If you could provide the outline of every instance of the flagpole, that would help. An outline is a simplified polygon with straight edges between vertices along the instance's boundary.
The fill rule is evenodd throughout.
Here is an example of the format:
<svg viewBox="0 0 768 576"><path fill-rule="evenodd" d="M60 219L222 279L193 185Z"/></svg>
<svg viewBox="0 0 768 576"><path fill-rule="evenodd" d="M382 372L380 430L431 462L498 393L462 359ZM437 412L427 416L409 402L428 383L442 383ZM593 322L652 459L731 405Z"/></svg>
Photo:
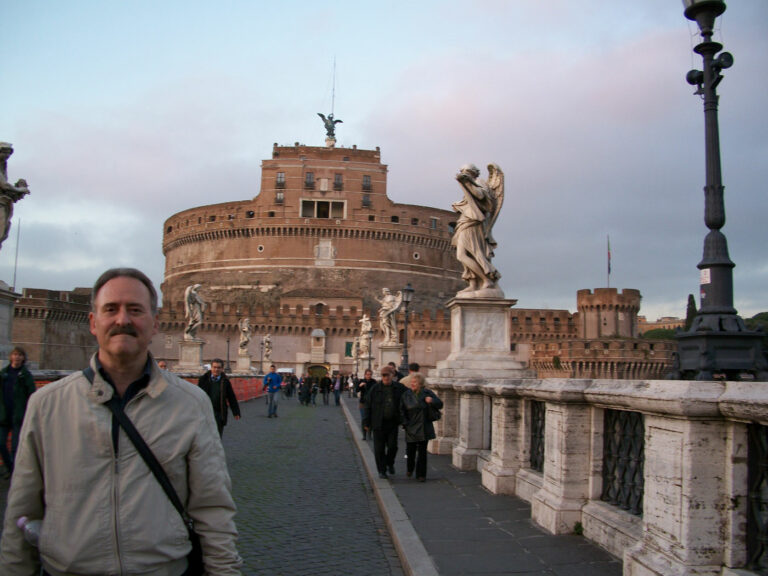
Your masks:
<svg viewBox="0 0 768 576"><path fill-rule="evenodd" d="M611 261L610 238L607 234L607 287L610 288Z"/></svg>

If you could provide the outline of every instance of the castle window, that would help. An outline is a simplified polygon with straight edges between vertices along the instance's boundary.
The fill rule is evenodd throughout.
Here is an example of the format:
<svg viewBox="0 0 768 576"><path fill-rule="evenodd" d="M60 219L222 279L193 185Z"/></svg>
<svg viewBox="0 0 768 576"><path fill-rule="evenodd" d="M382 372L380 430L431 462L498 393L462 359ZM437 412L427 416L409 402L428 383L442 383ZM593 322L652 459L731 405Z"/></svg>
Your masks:
<svg viewBox="0 0 768 576"><path fill-rule="evenodd" d="M211 215L209 218L210 223L211 222L214 222L216 220L216 216L215 215Z"/></svg>
<svg viewBox="0 0 768 576"><path fill-rule="evenodd" d="M412 218L411 221L411 225L416 226L419 224L419 219L417 218Z"/></svg>
<svg viewBox="0 0 768 576"><path fill-rule="evenodd" d="M284 192L281 190L277 190L275 196L275 203L278 204L283 204L284 202Z"/></svg>
<svg viewBox="0 0 768 576"><path fill-rule="evenodd" d="M235 216L233 214L229 214L228 217L229 220L234 220Z"/></svg>
<svg viewBox="0 0 768 576"><path fill-rule="evenodd" d="M348 156L344 156L343 159L344 162L348 162L350 161L350 157Z"/></svg>
<svg viewBox="0 0 768 576"><path fill-rule="evenodd" d="M250 210L246 212L246 218L254 218L255 214L255 212L251 210Z"/></svg>
<svg viewBox="0 0 768 576"><path fill-rule="evenodd" d="M371 197L369 193L363 193L362 198L362 206L365 208L370 208L371 206Z"/></svg>
<svg viewBox="0 0 768 576"><path fill-rule="evenodd" d="M315 185L314 174L313 172L307 172L305 175L305 181L304 185L305 189L314 189Z"/></svg>
<svg viewBox="0 0 768 576"><path fill-rule="evenodd" d="M167 233L171 233L172 231L172 226L168 226L166 231Z"/></svg>
<svg viewBox="0 0 768 576"><path fill-rule="evenodd" d="M418 252L414 252L413 255L413 259L415 260L419 260L420 258L420 253Z"/></svg>
<svg viewBox="0 0 768 576"><path fill-rule="evenodd" d="M345 217L345 201L340 201L302 200L301 207L301 217L306 218L340 219Z"/></svg>
<svg viewBox="0 0 768 576"><path fill-rule="evenodd" d="M375 215L369 215L368 217L368 221L375 221Z"/></svg>
<svg viewBox="0 0 768 576"><path fill-rule="evenodd" d="M399 217L395 215L394 215L392 216L391 217L391 222L394 223L399 223Z"/></svg>
<svg viewBox="0 0 768 576"><path fill-rule="evenodd" d="M335 191L342 191L343 189L343 178L342 174L335 174L333 187Z"/></svg>
<svg viewBox="0 0 768 576"><path fill-rule="evenodd" d="M437 229L438 227L438 223L439 219L434 217L430 218L430 229Z"/></svg>
<svg viewBox="0 0 768 576"><path fill-rule="evenodd" d="M263 252L264 250L264 246L262 245L258 245L257 250L259 252Z"/></svg>
<svg viewBox="0 0 768 576"><path fill-rule="evenodd" d="M275 216L275 212L273 211L269 211L268 213L268 217L270 218L274 218Z"/></svg>
<svg viewBox="0 0 768 576"><path fill-rule="evenodd" d="M363 178L362 187L363 191L371 191L372 187L371 186L371 177L368 175L364 175Z"/></svg>
<svg viewBox="0 0 768 576"><path fill-rule="evenodd" d="M275 184L276 188L284 188L285 186L285 173L283 172L277 172L276 176L276 180Z"/></svg>

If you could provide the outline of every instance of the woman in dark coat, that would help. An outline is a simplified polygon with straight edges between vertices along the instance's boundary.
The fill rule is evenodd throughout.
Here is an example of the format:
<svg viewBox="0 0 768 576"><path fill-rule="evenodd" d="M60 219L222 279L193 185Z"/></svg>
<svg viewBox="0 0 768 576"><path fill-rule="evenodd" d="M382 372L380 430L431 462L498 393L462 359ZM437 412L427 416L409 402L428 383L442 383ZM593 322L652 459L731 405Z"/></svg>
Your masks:
<svg viewBox="0 0 768 576"><path fill-rule="evenodd" d="M415 471L418 482L424 482L426 478L427 464L427 442L436 437L434 429L432 411L441 409L444 403L431 391L426 388L424 377L418 373L412 374L408 383L410 389L403 394L400 404L401 420L405 431L407 466L407 476L411 477Z"/></svg>

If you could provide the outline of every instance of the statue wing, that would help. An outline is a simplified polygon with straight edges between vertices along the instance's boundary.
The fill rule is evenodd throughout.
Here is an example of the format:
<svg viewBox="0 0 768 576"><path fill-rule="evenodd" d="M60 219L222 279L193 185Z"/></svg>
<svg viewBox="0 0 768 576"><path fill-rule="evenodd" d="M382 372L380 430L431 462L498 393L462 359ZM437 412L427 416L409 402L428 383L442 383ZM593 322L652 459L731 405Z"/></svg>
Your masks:
<svg viewBox="0 0 768 576"><path fill-rule="evenodd" d="M486 229L486 234L489 244L496 247L496 243L493 239L492 234L492 230L503 204L504 196L504 175L502 170L497 164L491 163L488 167L489 176L488 181L488 185L490 192L492 207L487 220Z"/></svg>
<svg viewBox="0 0 768 576"><path fill-rule="evenodd" d="M321 113L317 113L318 115L323 121L325 124L327 121L326 117L325 115Z"/></svg>
<svg viewBox="0 0 768 576"><path fill-rule="evenodd" d="M340 123L344 123L343 122L342 120L334 120L334 124Z"/></svg>
<svg viewBox="0 0 768 576"><path fill-rule="evenodd" d="M402 303L403 297L402 291L398 291L397 296L396 294L395 301L393 307L393 311L398 310Z"/></svg>
<svg viewBox="0 0 768 576"><path fill-rule="evenodd" d="M184 304L185 317L189 318L190 316L190 292L192 288L192 286L188 286L185 291Z"/></svg>

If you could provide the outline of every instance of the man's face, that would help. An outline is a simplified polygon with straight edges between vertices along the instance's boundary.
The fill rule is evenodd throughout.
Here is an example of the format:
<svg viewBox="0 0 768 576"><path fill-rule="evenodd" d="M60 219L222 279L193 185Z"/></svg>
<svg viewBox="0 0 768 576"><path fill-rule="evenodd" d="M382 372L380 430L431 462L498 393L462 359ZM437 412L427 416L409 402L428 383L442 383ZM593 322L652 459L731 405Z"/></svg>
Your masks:
<svg viewBox="0 0 768 576"><path fill-rule="evenodd" d="M13 351L10 355L10 363L13 368L16 369L20 368L23 364L25 359L24 355L23 355L16 351Z"/></svg>
<svg viewBox="0 0 768 576"><path fill-rule="evenodd" d="M211 366L211 372L214 377L218 377L223 371L223 365L217 362L213 362Z"/></svg>
<svg viewBox="0 0 768 576"><path fill-rule="evenodd" d="M276 369L274 365L273 365L271 366L270 367L270 371L271 373L275 373Z"/></svg>
<svg viewBox="0 0 768 576"><path fill-rule="evenodd" d="M367 380L372 378L372 371L370 370L366 370L364 373L364 378Z"/></svg>
<svg viewBox="0 0 768 576"><path fill-rule="evenodd" d="M390 373L387 372L382 374L382 384L387 385L391 385L392 381L392 377Z"/></svg>
<svg viewBox="0 0 768 576"><path fill-rule="evenodd" d="M152 313L149 290L141 281L130 277L118 277L110 280L99 290L94 303L94 311L89 314L90 330L97 340L99 347L99 358L103 363L124 364L136 360L142 356L146 356L151 337L158 332L158 317Z"/></svg>

